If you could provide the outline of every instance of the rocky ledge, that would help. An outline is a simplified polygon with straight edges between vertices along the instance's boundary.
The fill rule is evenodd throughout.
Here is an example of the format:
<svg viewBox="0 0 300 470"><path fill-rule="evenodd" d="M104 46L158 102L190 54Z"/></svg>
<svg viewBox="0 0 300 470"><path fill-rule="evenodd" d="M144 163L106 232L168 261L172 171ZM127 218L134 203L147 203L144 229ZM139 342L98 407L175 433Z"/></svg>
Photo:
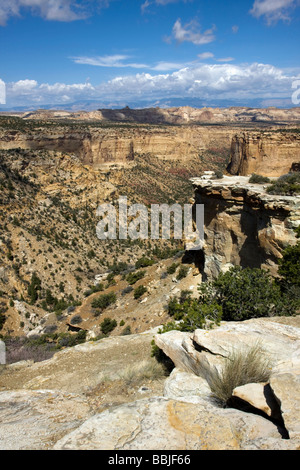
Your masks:
<svg viewBox="0 0 300 470"><path fill-rule="evenodd" d="M225 176L220 179L212 179L212 175L208 174L201 177L191 179L195 193L195 204L204 204L204 237L203 256L199 256L201 273L208 277L217 277L220 271L225 271L235 264L244 267L258 267L270 270L271 274L276 275L278 262L283 249L288 245L296 243L295 228L299 225L300 215L300 196L287 196L271 195L266 192L267 184L249 184L249 177L243 176Z"/></svg>
<svg viewBox="0 0 300 470"><path fill-rule="evenodd" d="M243 322L226 322L211 330L197 330L192 333L172 331L159 335L154 331L141 335L107 339L89 343L64 350L45 363L10 368L0 376L2 388L0 395L0 449L114 450L300 450L300 317L249 319ZM156 343L172 360L175 366L170 376L164 380L161 392L148 395L140 390L139 398L96 412L90 408L87 398L87 392L91 385L101 381L100 370L103 364L110 370L108 350L112 347L115 352L121 347L126 349L142 343L145 350L150 344L153 337ZM233 393L238 405L222 408L213 400L209 384L203 375L203 366L220 369L232 350L246 351L249 346L257 341L261 342L265 354L272 359L271 377L268 382L249 384L236 388ZM15 375L20 389L4 388ZM28 381L22 383L22 367ZM67 360L73 364L73 368L66 369ZM123 353L124 365L130 357ZM46 389L38 388L42 385L49 385ZM103 363L102 353L107 357ZM116 365L112 360L111 367Z"/></svg>

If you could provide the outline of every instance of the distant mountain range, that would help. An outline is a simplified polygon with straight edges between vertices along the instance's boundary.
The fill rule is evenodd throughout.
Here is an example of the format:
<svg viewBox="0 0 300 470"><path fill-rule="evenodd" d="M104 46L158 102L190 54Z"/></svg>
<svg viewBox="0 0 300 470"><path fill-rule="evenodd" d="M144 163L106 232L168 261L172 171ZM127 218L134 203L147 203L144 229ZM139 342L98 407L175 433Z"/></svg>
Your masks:
<svg viewBox="0 0 300 470"><path fill-rule="evenodd" d="M194 98L183 97L181 98L171 98L156 100L118 101L79 100L71 103L57 104L52 104L21 106L1 105L0 111L5 112L20 112L33 111L38 109L75 111L92 111L98 109L119 109L127 106L133 109L140 109L157 107L162 108L183 107L188 106L194 108L201 108L205 107L216 108L244 107L255 108L264 108L268 107L285 108L295 108L290 99L274 99L264 100L260 99L246 100L223 100L211 101Z"/></svg>

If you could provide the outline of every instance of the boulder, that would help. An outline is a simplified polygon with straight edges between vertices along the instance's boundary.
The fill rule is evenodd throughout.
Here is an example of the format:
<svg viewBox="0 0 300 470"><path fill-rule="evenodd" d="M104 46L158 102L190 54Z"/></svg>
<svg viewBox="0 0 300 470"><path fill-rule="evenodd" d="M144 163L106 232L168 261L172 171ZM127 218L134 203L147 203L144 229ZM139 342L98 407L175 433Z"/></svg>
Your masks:
<svg viewBox="0 0 300 470"><path fill-rule="evenodd" d="M170 375L165 382L164 389L164 396L168 398L185 400L184 399L190 400L193 397L201 397L205 398L209 396L210 392L210 389L206 380L192 373L181 371L180 369L174 368Z"/></svg>

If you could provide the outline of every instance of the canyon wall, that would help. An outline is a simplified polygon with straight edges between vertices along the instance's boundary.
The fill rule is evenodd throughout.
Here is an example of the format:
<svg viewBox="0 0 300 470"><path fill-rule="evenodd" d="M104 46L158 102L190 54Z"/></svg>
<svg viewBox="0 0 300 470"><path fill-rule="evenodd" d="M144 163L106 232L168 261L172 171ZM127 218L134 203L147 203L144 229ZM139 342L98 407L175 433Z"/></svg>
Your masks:
<svg viewBox="0 0 300 470"><path fill-rule="evenodd" d="M249 184L247 177L228 177L218 180L205 180L201 178L193 178L192 182L195 190L195 203L204 205L204 229L205 235L203 251L195 252L198 266L204 277L214 278L234 265L239 265L243 267L255 267L268 269L272 274L276 276L278 259L282 256L282 250L289 244L294 244L296 240L294 229L300 223L300 197L268 195L262 185Z"/></svg>
<svg viewBox="0 0 300 470"><path fill-rule="evenodd" d="M150 154L164 160L178 160L183 161L196 158L203 152L211 150L215 152L227 150L229 155L231 140L236 130L219 127L210 128L194 126L177 127L173 126L137 126L120 126L95 129L91 127L74 129L59 127L46 127L29 132L24 132L20 130L10 130L2 131L0 137L0 149L22 148L36 150L53 150L73 154L81 159L83 163L95 166L111 163L125 163L133 159L135 154Z"/></svg>
<svg viewBox="0 0 300 470"><path fill-rule="evenodd" d="M271 177L277 177L289 172L293 164L300 162L300 133L291 131L281 131L250 132L237 134L232 138L230 161L227 170L231 175L240 175L245 176L254 173Z"/></svg>

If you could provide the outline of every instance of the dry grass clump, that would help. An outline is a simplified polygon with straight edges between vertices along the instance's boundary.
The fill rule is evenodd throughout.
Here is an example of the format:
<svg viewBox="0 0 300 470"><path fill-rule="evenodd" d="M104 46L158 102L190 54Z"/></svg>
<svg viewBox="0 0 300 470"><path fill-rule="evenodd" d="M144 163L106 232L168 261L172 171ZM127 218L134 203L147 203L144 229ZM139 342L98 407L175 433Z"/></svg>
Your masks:
<svg viewBox="0 0 300 470"><path fill-rule="evenodd" d="M212 395L217 402L223 406L227 406L233 391L236 387L251 383L264 383L269 381L272 368L271 360L258 341L246 350L233 350L228 357L224 359L224 364L220 371L215 368L211 368L203 367L203 372L208 383L211 389Z"/></svg>
<svg viewBox="0 0 300 470"><path fill-rule="evenodd" d="M143 381L148 380L157 380L166 376L166 371L163 365L155 361L143 360L132 365L128 365L120 374L120 378L128 385L135 385Z"/></svg>

